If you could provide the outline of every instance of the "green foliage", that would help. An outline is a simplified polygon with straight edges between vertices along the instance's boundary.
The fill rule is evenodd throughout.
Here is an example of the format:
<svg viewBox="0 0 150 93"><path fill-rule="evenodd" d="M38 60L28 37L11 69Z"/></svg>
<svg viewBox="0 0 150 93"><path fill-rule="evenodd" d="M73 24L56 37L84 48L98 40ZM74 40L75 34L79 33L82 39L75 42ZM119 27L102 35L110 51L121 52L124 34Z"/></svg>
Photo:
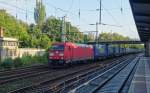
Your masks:
<svg viewBox="0 0 150 93"><path fill-rule="evenodd" d="M9 69L12 68L13 64L13 60L10 58L5 59L1 64L1 67Z"/></svg>
<svg viewBox="0 0 150 93"><path fill-rule="evenodd" d="M48 59L47 56L48 58L48 53L46 53L42 56L34 56L24 55L22 58L18 57L13 60L14 59L9 58L5 59L0 65L0 69L7 69L16 68L24 66L29 66L35 64L47 64L48 63Z"/></svg>
<svg viewBox="0 0 150 93"><path fill-rule="evenodd" d="M60 37L61 39L61 21L57 19L56 18L51 16L52 17L49 17L43 25L42 30L42 32L49 34L49 39L50 37L51 41L61 41Z"/></svg>
<svg viewBox="0 0 150 93"><path fill-rule="evenodd" d="M117 33L102 33L100 34L98 39L100 40L98 41L116 41L119 40L117 41L122 40L132 40L128 37L126 37L121 35Z"/></svg>
<svg viewBox="0 0 150 93"><path fill-rule="evenodd" d="M128 37L123 36L118 34L119 33L102 33L100 34L98 39L100 40L98 41L121 41L122 40L126 41L133 40ZM138 45L134 45L130 44L131 45L127 44L124 44L126 45L121 45L121 47L131 48L142 49L144 48L144 46L139 44Z"/></svg>
<svg viewBox="0 0 150 93"><path fill-rule="evenodd" d="M48 61L47 57L45 56L36 56L32 57L32 63L37 63L35 64L40 63L47 63Z"/></svg>
<svg viewBox="0 0 150 93"><path fill-rule="evenodd" d="M19 57L18 57L14 59L14 66L15 68L20 67L24 66L23 65L22 59Z"/></svg>
<svg viewBox="0 0 150 93"><path fill-rule="evenodd" d="M14 37L18 39L23 42L20 46L28 47L27 46L29 45L27 45L29 41L28 39L29 37L27 31L26 31L28 26L24 22L16 20L14 17L8 14L7 14L5 10L0 10L0 26L1 26L5 29L4 34L4 36L9 37Z"/></svg>
<svg viewBox="0 0 150 93"><path fill-rule="evenodd" d="M45 13L45 7L42 3L42 0L40 2L37 0L36 1L36 8L34 10L34 17L35 21L40 28L45 20L46 11Z"/></svg>
<svg viewBox="0 0 150 93"><path fill-rule="evenodd" d="M32 63L31 64L32 60L32 56L28 55L23 55L25 56L22 56L21 60L24 66L25 65L31 65Z"/></svg>
<svg viewBox="0 0 150 93"><path fill-rule="evenodd" d="M32 24L29 26L25 23L21 21L17 20L12 16L5 12L7 11L4 10L0 10L0 26L1 26L5 29L4 34L5 37L12 37L17 38L20 42L20 47L30 47L35 48L39 47L41 48L45 48L45 49L49 47L50 43L50 41L49 37L45 34L42 33L39 27L33 24Z"/></svg>
<svg viewBox="0 0 150 93"><path fill-rule="evenodd" d="M47 33L48 34L50 39L52 39L50 40L54 42L56 41L60 42L61 40L61 31L62 21L52 16L50 17L49 17L43 25L42 27L42 31L43 33ZM69 22L64 23L66 24L66 29L65 33L66 39L67 41L76 42L83 42L84 40L84 35L81 33L80 32L78 28L70 24L72 23Z"/></svg>
<svg viewBox="0 0 150 93"><path fill-rule="evenodd" d="M38 47L47 49L50 45L50 40L48 36L47 35L47 34L42 33L40 29L38 28L39 27L33 24L32 23L29 27L28 32L30 37L29 40L30 40L29 45L31 47L37 48Z"/></svg>
<svg viewBox="0 0 150 93"><path fill-rule="evenodd" d="M35 64L44 63L44 64L48 62L47 55L46 53L45 55L41 56L32 56L26 55L28 56L24 56L21 58L21 62L22 62L24 66Z"/></svg>
<svg viewBox="0 0 150 93"><path fill-rule="evenodd" d="M19 20L17 20L12 16L7 13L6 12L5 10L1 10L0 13L0 26L1 26L5 29L4 34L4 36L8 37L12 37L17 38L20 42L20 47L24 47L39 48L43 48L47 49L50 45L52 40L53 42L57 41L60 42L61 40L61 31L62 21L54 17L50 17L44 22L40 23L41 27L39 27L39 25L30 24L29 26L25 23ZM78 28L75 27L70 24L72 23L66 22L66 39L67 41L76 42L83 42L84 40L84 36L83 34L79 32Z"/></svg>

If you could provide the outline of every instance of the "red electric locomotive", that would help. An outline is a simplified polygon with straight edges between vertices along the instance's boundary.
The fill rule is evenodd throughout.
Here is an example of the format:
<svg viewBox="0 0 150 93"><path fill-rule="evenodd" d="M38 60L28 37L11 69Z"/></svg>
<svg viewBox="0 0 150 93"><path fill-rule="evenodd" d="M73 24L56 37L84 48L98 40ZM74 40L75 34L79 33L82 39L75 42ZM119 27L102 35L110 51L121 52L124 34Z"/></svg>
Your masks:
<svg viewBox="0 0 150 93"><path fill-rule="evenodd" d="M62 65L71 64L76 62L81 61L92 59L93 59L93 47L89 45L81 44L75 44L70 42L66 42L62 43L62 42L60 43L53 43L50 49L49 50L49 64L52 65Z"/></svg>

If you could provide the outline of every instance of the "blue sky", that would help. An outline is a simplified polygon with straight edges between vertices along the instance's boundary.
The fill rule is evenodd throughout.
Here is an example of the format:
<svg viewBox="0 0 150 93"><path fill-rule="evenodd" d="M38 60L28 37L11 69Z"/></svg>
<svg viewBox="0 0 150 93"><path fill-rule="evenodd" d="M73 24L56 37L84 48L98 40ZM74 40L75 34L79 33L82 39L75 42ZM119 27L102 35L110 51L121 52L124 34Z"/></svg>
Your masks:
<svg viewBox="0 0 150 93"><path fill-rule="evenodd" d="M85 31L95 31L96 26L88 24L95 24L99 19L99 12L95 10L98 9L99 9L99 0L43 0L43 4L44 4L46 8L46 12L47 16L48 17L52 15L57 17L61 17L65 15L67 15L67 21L70 21L73 25L78 27L82 32ZM108 24L110 25L114 25L116 26L100 25L99 28L99 33L104 32L116 32L125 36L130 36L128 37L139 39L139 38L135 25L130 7L129 1L127 0L102 0L102 23ZM37 0L0 0L0 9L6 9L8 13L9 13L14 16L16 16L17 13L17 18L29 23L34 23L34 19L33 12L34 14L35 1ZM80 20L78 14L80 8ZM26 9L27 11L27 21L26 18ZM60 8L66 11L63 11L58 8ZM123 11L121 13L121 9L122 7Z"/></svg>

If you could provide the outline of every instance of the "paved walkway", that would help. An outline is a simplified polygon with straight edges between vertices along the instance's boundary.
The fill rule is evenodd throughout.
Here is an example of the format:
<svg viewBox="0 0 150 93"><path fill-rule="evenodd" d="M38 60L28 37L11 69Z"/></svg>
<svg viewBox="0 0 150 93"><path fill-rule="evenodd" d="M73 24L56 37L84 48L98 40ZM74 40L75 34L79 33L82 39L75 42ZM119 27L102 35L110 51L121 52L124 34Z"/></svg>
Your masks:
<svg viewBox="0 0 150 93"><path fill-rule="evenodd" d="M139 61L139 63L137 67L137 70L136 71L133 79L128 93L150 93L150 57L141 57Z"/></svg>

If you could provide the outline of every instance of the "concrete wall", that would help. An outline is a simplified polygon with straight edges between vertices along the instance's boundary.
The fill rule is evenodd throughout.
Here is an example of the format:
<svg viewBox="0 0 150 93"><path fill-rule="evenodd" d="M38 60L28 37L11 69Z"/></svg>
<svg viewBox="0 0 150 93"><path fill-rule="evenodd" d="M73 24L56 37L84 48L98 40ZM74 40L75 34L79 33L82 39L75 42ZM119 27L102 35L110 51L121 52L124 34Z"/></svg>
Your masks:
<svg viewBox="0 0 150 93"><path fill-rule="evenodd" d="M5 49L1 49L1 60L4 60L6 58L12 58L13 59L17 57L18 56L17 53L17 49L13 49L3 48Z"/></svg>
<svg viewBox="0 0 150 93"><path fill-rule="evenodd" d="M24 48L10 49L11 48L7 49L9 48L4 48L0 50L1 52L0 51L1 61L2 61L7 58L12 58L13 59L17 57L22 57L24 55L38 56L41 56L45 54L45 49L39 49L33 48L35 49L31 48Z"/></svg>
<svg viewBox="0 0 150 93"><path fill-rule="evenodd" d="M41 56L45 54L45 49L41 49L33 48L19 48L18 51L18 57L22 57L23 55L27 55L36 56L34 55L38 56Z"/></svg>

